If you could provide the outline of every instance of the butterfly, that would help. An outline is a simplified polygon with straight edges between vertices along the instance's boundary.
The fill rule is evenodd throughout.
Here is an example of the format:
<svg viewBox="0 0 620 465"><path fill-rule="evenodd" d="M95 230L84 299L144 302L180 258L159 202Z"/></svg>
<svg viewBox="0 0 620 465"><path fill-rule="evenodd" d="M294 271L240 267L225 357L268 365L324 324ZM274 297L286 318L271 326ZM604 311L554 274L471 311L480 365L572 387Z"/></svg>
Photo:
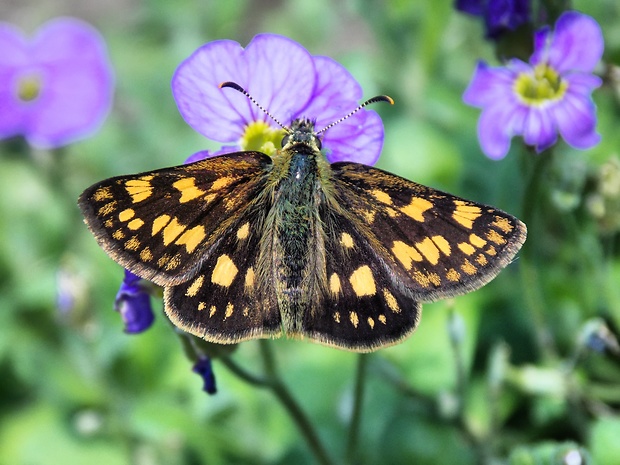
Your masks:
<svg viewBox="0 0 620 465"><path fill-rule="evenodd" d="M518 219L496 208L467 200L416 183L374 167L352 162L329 163L321 152L321 141L312 121L303 118L293 121L282 141L282 149L271 157L255 150L231 153L184 165L103 180L84 190L78 202L90 231L110 257L135 274L164 288L165 313L178 328L211 342L226 344L257 338L292 336L351 351L367 352L397 343L412 333L421 319L421 303L468 293L491 281L513 258L526 239L526 226Z"/></svg>

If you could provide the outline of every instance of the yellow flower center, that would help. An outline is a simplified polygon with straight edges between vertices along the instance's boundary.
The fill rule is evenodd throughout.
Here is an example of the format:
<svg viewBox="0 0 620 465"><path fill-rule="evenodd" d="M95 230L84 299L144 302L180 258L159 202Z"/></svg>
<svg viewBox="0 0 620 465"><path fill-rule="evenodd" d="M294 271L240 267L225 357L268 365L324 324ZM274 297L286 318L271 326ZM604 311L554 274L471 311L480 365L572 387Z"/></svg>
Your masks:
<svg viewBox="0 0 620 465"><path fill-rule="evenodd" d="M276 129L272 127L267 123L263 121L256 121L251 123L247 126L244 134L240 142L241 148L244 150L249 150L260 151L272 157L280 147L285 133L283 129Z"/></svg>
<svg viewBox="0 0 620 465"><path fill-rule="evenodd" d="M17 95L19 99L25 102L29 102L35 100L39 96L41 89L41 80L39 76L31 74L21 77L18 82Z"/></svg>
<svg viewBox="0 0 620 465"><path fill-rule="evenodd" d="M521 73L514 82L514 90L524 103L533 106L539 106L551 101L555 101L561 99L564 95L568 87L568 82L562 79L557 72L546 64L539 64L534 69L534 73Z"/></svg>

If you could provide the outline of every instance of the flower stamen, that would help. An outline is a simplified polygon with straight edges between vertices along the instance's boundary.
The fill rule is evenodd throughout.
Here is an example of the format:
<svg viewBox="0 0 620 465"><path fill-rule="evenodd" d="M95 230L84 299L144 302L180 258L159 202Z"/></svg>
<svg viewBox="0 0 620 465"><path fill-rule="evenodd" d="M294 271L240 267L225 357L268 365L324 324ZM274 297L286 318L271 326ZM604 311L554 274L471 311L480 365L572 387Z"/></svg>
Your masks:
<svg viewBox="0 0 620 465"><path fill-rule="evenodd" d="M34 100L40 95L41 89L41 79L38 75L34 74L30 74L19 78L18 82L17 91L17 95L20 100L24 102L29 102Z"/></svg>
<svg viewBox="0 0 620 465"><path fill-rule="evenodd" d="M260 151L272 157L279 148L280 148L281 142L285 134L284 130L280 128L274 128L264 121L254 121L246 126L244 134L241 139L240 144L242 150L247 150Z"/></svg>
<svg viewBox="0 0 620 465"><path fill-rule="evenodd" d="M533 73L520 73L517 77L514 84L514 91L523 103L532 106L541 106L551 101L556 101L562 99L568 87L568 82L562 79L556 70L544 63L535 66Z"/></svg>

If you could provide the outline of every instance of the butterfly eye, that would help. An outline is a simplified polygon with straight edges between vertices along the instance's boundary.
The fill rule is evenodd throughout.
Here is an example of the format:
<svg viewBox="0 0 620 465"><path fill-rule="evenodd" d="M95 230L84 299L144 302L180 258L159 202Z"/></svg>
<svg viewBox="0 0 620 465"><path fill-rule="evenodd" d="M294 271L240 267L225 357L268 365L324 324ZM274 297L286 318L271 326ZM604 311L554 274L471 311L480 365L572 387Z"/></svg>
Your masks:
<svg viewBox="0 0 620 465"><path fill-rule="evenodd" d="M281 144L282 147L285 147L288 143L290 139L291 136L289 135L287 135L283 137Z"/></svg>
<svg viewBox="0 0 620 465"><path fill-rule="evenodd" d="M317 137L315 137L316 145L318 150L321 150L322 146L322 144L321 140Z"/></svg>

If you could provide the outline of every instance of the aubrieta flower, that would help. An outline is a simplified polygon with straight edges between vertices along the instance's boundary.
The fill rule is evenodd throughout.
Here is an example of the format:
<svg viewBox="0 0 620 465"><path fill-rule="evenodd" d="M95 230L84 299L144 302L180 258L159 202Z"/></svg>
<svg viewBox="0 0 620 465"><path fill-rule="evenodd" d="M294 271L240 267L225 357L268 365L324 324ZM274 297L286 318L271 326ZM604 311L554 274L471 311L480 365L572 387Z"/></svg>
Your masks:
<svg viewBox="0 0 620 465"><path fill-rule="evenodd" d="M484 18L486 29L486 37L496 39L505 32L514 30L530 21L530 0L456 0L455 8L460 11Z"/></svg>
<svg viewBox="0 0 620 465"><path fill-rule="evenodd" d="M0 139L21 135L33 146L46 149L62 146L89 135L97 130L105 118L111 106L113 91L113 72L107 53L105 42L95 29L83 21L69 18L60 18L44 24L32 39L26 38L20 30L7 23L0 23Z"/></svg>
<svg viewBox="0 0 620 465"><path fill-rule="evenodd" d="M125 269L125 277L116 296L114 303L114 309L120 313L125 325L125 331L130 334L141 333L150 327L154 320L154 314L151 306L150 295L141 282L141 278L135 275L129 271Z"/></svg>
<svg viewBox="0 0 620 465"><path fill-rule="evenodd" d="M244 50L236 41L220 40L204 44L179 66L172 80L172 91L181 115L191 127L208 138L228 145L212 155L241 150L257 150L271 155L279 148L284 132L275 122L245 96L231 89L221 89L218 85L225 81L234 81L248 91L264 108L285 125L299 117L314 119L319 130L356 108L362 95L362 89L347 70L330 58L310 55L301 45L287 38L272 34L261 34L254 37ZM379 116L372 110L362 110L327 131L323 138L323 145L329 162L348 160L373 165L379 156L383 142L383 127ZM191 157L191 162L203 157L208 153L202 152Z"/></svg>
<svg viewBox="0 0 620 465"><path fill-rule="evenodd" d="M478 136L483 152L490 158L501 159L508 153L512 136L522 135L525 143L536 148L538 153L555 144L558 132L570 146L580 149L587 149L597 144L601 138L596 132L596 108L591 97L591 92L601 84L601 79L591 73L602 56L604 45L601 29L593 18L577 12L566 12L557 20L554 33L547 26L535 34L534 51L528 63L513 58L505 67L491 67L480 61L470 83L463 96L464 103L483 109L478 124Z"/></svg>

